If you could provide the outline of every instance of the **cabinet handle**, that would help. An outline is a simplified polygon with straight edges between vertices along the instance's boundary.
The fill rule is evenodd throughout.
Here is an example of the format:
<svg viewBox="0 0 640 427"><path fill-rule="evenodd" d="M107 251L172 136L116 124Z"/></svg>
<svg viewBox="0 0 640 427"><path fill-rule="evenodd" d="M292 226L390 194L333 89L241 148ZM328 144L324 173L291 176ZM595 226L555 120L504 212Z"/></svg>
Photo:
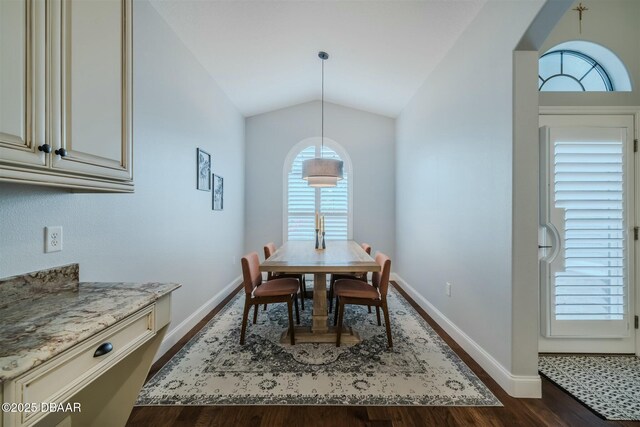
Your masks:
<svg viewBox="0 0 640 427"><path fill-rule="evenodd" d="M102 356L112 351L113 347L111 343L110 342L106 342L102 344L95 350L94 354L94 358Z"/></svg>
<svg viewBox="0 0 640 427"><path fill-rule="evenodd" d="M46 153L50 153L51 151L51 147L50 145L45 143L45 144L38 146L38 150L43 152Z"/></svg>
<svg viewBox="0 0 640 427"><path fill-rule="evenodd" d="M54 151L56 152L53 152L61 157L65 157L67 156L67 152L65 148L61 148Z"/></svg>

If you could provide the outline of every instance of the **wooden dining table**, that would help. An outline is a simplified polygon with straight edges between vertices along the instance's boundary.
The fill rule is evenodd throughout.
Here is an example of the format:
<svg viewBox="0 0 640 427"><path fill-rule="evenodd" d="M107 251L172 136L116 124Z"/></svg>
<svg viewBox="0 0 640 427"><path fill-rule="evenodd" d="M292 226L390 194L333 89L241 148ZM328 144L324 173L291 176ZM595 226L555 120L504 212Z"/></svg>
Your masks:
<svg viewBox="0 0 640 427"><path fill-rule="evenodd" d="M336 342L336 329L328 324L327 298L327 273L355 273L376 272L380 271L380 266L354 241L331 240L326 242L326 249L314 249L314 241L289 241L277 249L275 253L259 265L261 272L271 272L309 274L314 274L312 326L300 326L296 328L295 333L296 342L305 343L311 342L318 343ZM356 343L360 341L357 332L349 328L342 332L341 343ZM287 331L282 336L284 343L287 338Z"/></svg>

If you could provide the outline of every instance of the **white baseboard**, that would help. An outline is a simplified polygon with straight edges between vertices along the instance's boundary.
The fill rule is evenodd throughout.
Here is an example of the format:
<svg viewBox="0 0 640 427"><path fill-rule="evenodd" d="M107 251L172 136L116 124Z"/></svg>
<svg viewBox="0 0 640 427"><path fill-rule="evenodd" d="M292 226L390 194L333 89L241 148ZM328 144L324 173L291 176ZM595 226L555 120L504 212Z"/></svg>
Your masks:
<svg viewBox="0 0 640 427"><path fill-rule="evenodd" d="M396 273L392 273L391 280L395 280L427 314L437 322L444 330L449 335L507 392L511 396L521 398L541 398L541 380L538 375L530 376L526 376L514 375L449 319Z"/></svg>
<svg viewBox="0 0 640 427"><path fill-rule="evenodd" d="M242 283L242 276L238 276L231 282L195 311L195 312L166 334L153 361L154 363L170 349L200 321L219 304L238 286Z"/></svg>

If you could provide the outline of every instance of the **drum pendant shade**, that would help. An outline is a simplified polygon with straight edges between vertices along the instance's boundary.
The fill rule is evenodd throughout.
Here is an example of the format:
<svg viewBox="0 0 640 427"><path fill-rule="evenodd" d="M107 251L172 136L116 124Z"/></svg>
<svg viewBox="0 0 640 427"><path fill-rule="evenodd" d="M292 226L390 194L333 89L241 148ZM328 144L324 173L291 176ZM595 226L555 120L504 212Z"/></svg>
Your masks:
<svg viewBox="0 0 640 427"><path fill-rule="evenodd" d="M343 179L343 161L333 159L319 158L312 159L304 160L302 167L302 178L308 181L308 186L319 187L329 187L336 186L338 180Z"/></svg>

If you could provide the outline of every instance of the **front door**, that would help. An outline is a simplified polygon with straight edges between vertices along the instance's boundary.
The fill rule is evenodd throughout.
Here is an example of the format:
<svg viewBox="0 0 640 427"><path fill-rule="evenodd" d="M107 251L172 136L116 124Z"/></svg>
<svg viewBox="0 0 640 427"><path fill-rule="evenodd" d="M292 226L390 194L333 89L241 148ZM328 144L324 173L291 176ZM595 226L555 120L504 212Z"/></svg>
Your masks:
<svg viewBox="0 0 640 427"><path fill-rule="evenodd" d="M540 352L631 353L635 352L634 309L634 224L634 115L541 115L541 207L540 211L541 329Z"/></svg>

